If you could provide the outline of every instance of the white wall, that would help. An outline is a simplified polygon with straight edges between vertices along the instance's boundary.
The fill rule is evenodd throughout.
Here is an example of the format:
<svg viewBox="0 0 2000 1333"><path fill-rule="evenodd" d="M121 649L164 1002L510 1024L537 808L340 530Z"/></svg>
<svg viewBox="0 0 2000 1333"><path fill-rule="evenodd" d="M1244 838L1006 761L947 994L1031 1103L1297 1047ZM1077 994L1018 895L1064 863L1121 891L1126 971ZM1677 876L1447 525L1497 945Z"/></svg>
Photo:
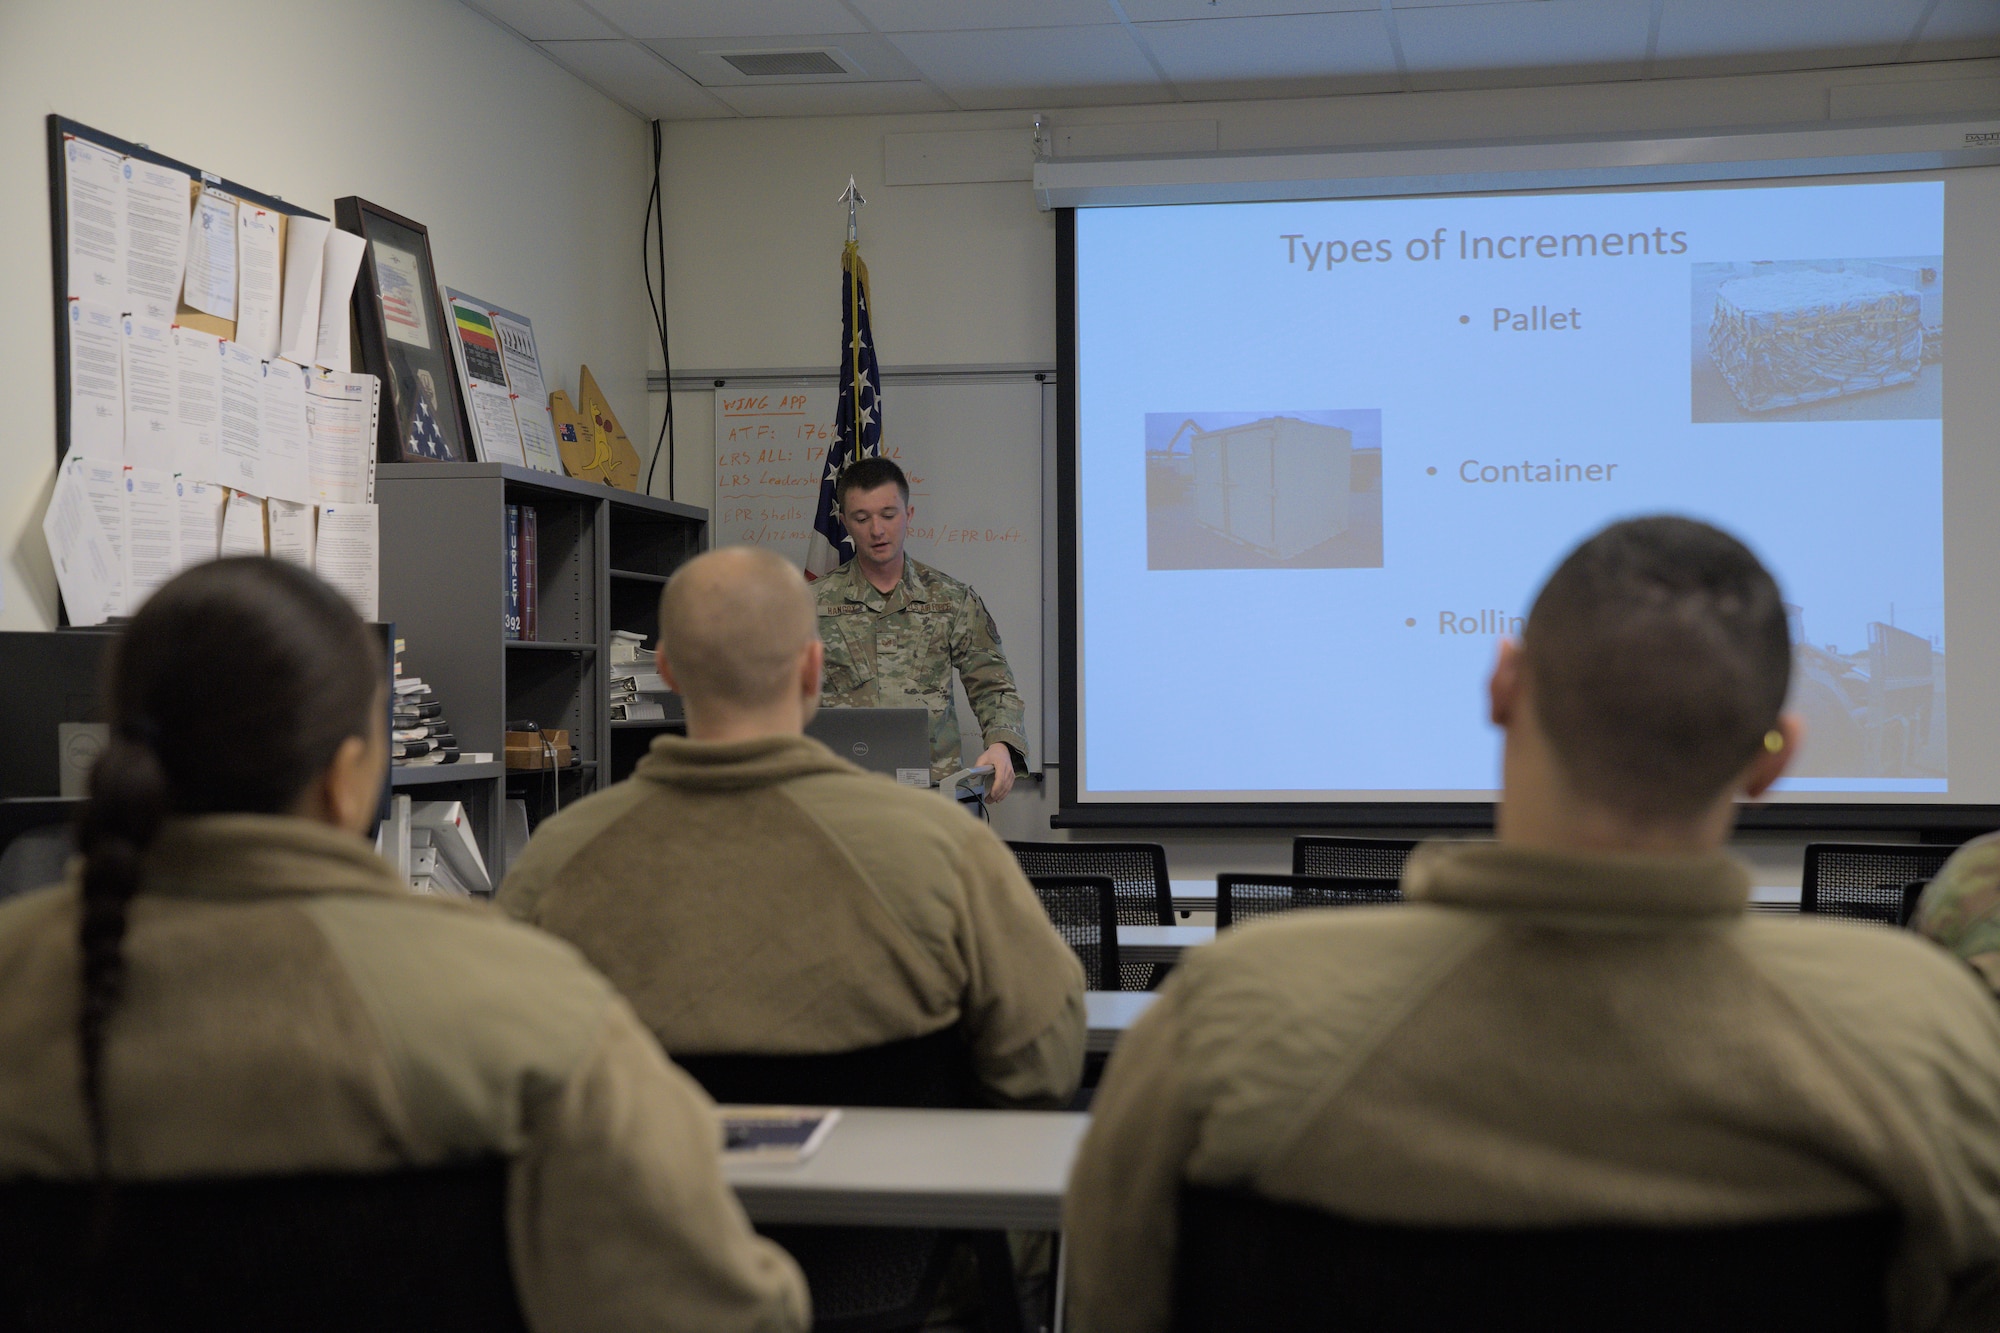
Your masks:
<svg viewBox="0 0 2000 1333"><path fill-rule="evenodd" d="M670 315L676 371L833 366L839 334L838 263L846 214L836 199L851 172L868 198L861 215L862 250L871 270L876 341L885 366L1055 362L1055 232L1052 215L1036 211L1027 179L891 186L884 184L884 136L1012 129L1020 134L1019 175L1026 177L1032 112L982 112L793 120L709 120L668 126L665 174ZM1720 78L1242 103L1197 103L1047 112L1053 131L1092 125L1099 141L1116 140L1119 125L1213 120L1218 148L1240 150L1646 132L2000 110L2000 60L1983 60ZM1219 833L1165 838L1174 875L1197 878L1225 869L1270 870L1289 865L1288 835ZM707 506L713 495L712 416L707 392L677 392L677 498ZM1025 786L994 813L996 829L1015 838L1048 838L1055 793ZM1762 836L1739 843L1763 883L1798 882L1801 839ZM993 153L988 136L968 134L961 165L973 168ZM948 144L938 154L942 176L951 172Z"/></svg>
<svg viewBox="0 0 2000 1333"><path fill-rule="evenodd" d="M52 485L55 458L49 217L44 117L53 111L331 217L335 197L358 194L428 226L439 279L533 318L551 386L576 391L577 367L586 360L630 428L644 421L651 325L638 265L639 234L650 177L650 134L643 122L555 65L533 47L452 0L0 0L0 176L16 188L0 219L0 396L9 410L0 455L0 629L44 629L56 624L56 593L40 525Z"/></svg>

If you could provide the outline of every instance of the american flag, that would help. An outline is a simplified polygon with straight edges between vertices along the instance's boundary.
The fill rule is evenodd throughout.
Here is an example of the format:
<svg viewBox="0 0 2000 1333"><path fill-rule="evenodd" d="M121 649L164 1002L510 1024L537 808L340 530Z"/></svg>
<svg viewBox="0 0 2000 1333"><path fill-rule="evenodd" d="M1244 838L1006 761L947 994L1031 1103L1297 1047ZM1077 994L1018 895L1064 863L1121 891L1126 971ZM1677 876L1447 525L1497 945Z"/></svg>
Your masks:
<svg viewBox="0 0 2000 1333"><path fill-rule="evenodd" d="M842 254L842 377L835 424L835 437L828 449L805 567L809 581L836 569L854 555L854 546L839 519L836 485L840 473L854 459L880 456L882 439L879 368L870 325L867 269L855 241L848 241Z"/></svg>
<svg viewBox="0 0 2000 1333"><path fill-rule="evenodd" d="M410 430L409 451L421 458L456 461L452 452L448 447L435 415L420 396Z"/></svg>

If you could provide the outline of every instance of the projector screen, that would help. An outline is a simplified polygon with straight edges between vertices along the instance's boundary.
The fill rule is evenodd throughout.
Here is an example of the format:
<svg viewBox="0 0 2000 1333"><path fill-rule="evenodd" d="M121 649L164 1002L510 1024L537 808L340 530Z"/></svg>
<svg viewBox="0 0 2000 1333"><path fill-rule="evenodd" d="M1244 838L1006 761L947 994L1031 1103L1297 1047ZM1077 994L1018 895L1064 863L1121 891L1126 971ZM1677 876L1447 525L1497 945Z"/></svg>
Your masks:
<svg viewBox="0 0 2000 1333"><path fill-rule="evenodd" d="M2000 803L2000 390L2000 167L1929 173L1595 191L1077 209L1073 223L1074 434L1065 810L1325 805L1372 813L1490 803L1498 787L1499 733L1487 722L1484 683L1500 639L1517 635L1541 581L1578 540L1618 517L1667 512L1707 519L1743 538L1771 567L1790 605L1796 660L1792 702L1810 729L1797 765L1771 798L1779 804L1956 807Z"/></svg>

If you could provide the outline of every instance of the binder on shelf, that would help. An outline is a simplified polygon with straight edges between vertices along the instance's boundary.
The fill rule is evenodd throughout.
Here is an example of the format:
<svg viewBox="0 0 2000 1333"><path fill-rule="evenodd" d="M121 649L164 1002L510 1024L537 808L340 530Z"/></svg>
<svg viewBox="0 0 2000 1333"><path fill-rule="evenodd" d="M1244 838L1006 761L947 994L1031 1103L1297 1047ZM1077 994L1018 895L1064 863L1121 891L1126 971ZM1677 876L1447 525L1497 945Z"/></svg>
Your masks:
<svg viewBox="0 0 2000 1333"><path fill-rule="evenodd" d="M518 506L519 555L518 588L519 638L525 641L535 641L538 637L538 565L539 561L538 538L538 511L531 505Z"/></svg>
<svg viewBox="0 0 2000 1333"><path fill-rule="evenodd" d="M522 636L521 591L521 506L509 504L504 507L505 521L505 551L506 572L503 614L503 637L508 640L520 640Z"/></svg>

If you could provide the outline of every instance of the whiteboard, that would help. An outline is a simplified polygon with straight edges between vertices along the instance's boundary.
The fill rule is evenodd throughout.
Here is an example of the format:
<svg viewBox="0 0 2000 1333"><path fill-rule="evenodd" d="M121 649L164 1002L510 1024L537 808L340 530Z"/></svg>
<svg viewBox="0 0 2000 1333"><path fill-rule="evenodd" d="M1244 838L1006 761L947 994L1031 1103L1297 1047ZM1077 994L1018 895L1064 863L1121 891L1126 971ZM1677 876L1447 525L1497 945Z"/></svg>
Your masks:
<svg viewBox="0 0 2000 1333"><path fill-rule="evenodd" d="M884 450L911 477L911 525L906 550L914 558L970 585L980 594L996 622L1025 707L1030 769L1037 772L1051 755L1032 752L1043 736L1044 652L1043 526L1044 385L1025 378L890 384L884 386ZM759 384L714 391L717 473L712 531L716 545L753 544L769 547L803 568L838 392L827 384ZM961 689L958 693L961 732L971 755L980 730Z"/></svg>

